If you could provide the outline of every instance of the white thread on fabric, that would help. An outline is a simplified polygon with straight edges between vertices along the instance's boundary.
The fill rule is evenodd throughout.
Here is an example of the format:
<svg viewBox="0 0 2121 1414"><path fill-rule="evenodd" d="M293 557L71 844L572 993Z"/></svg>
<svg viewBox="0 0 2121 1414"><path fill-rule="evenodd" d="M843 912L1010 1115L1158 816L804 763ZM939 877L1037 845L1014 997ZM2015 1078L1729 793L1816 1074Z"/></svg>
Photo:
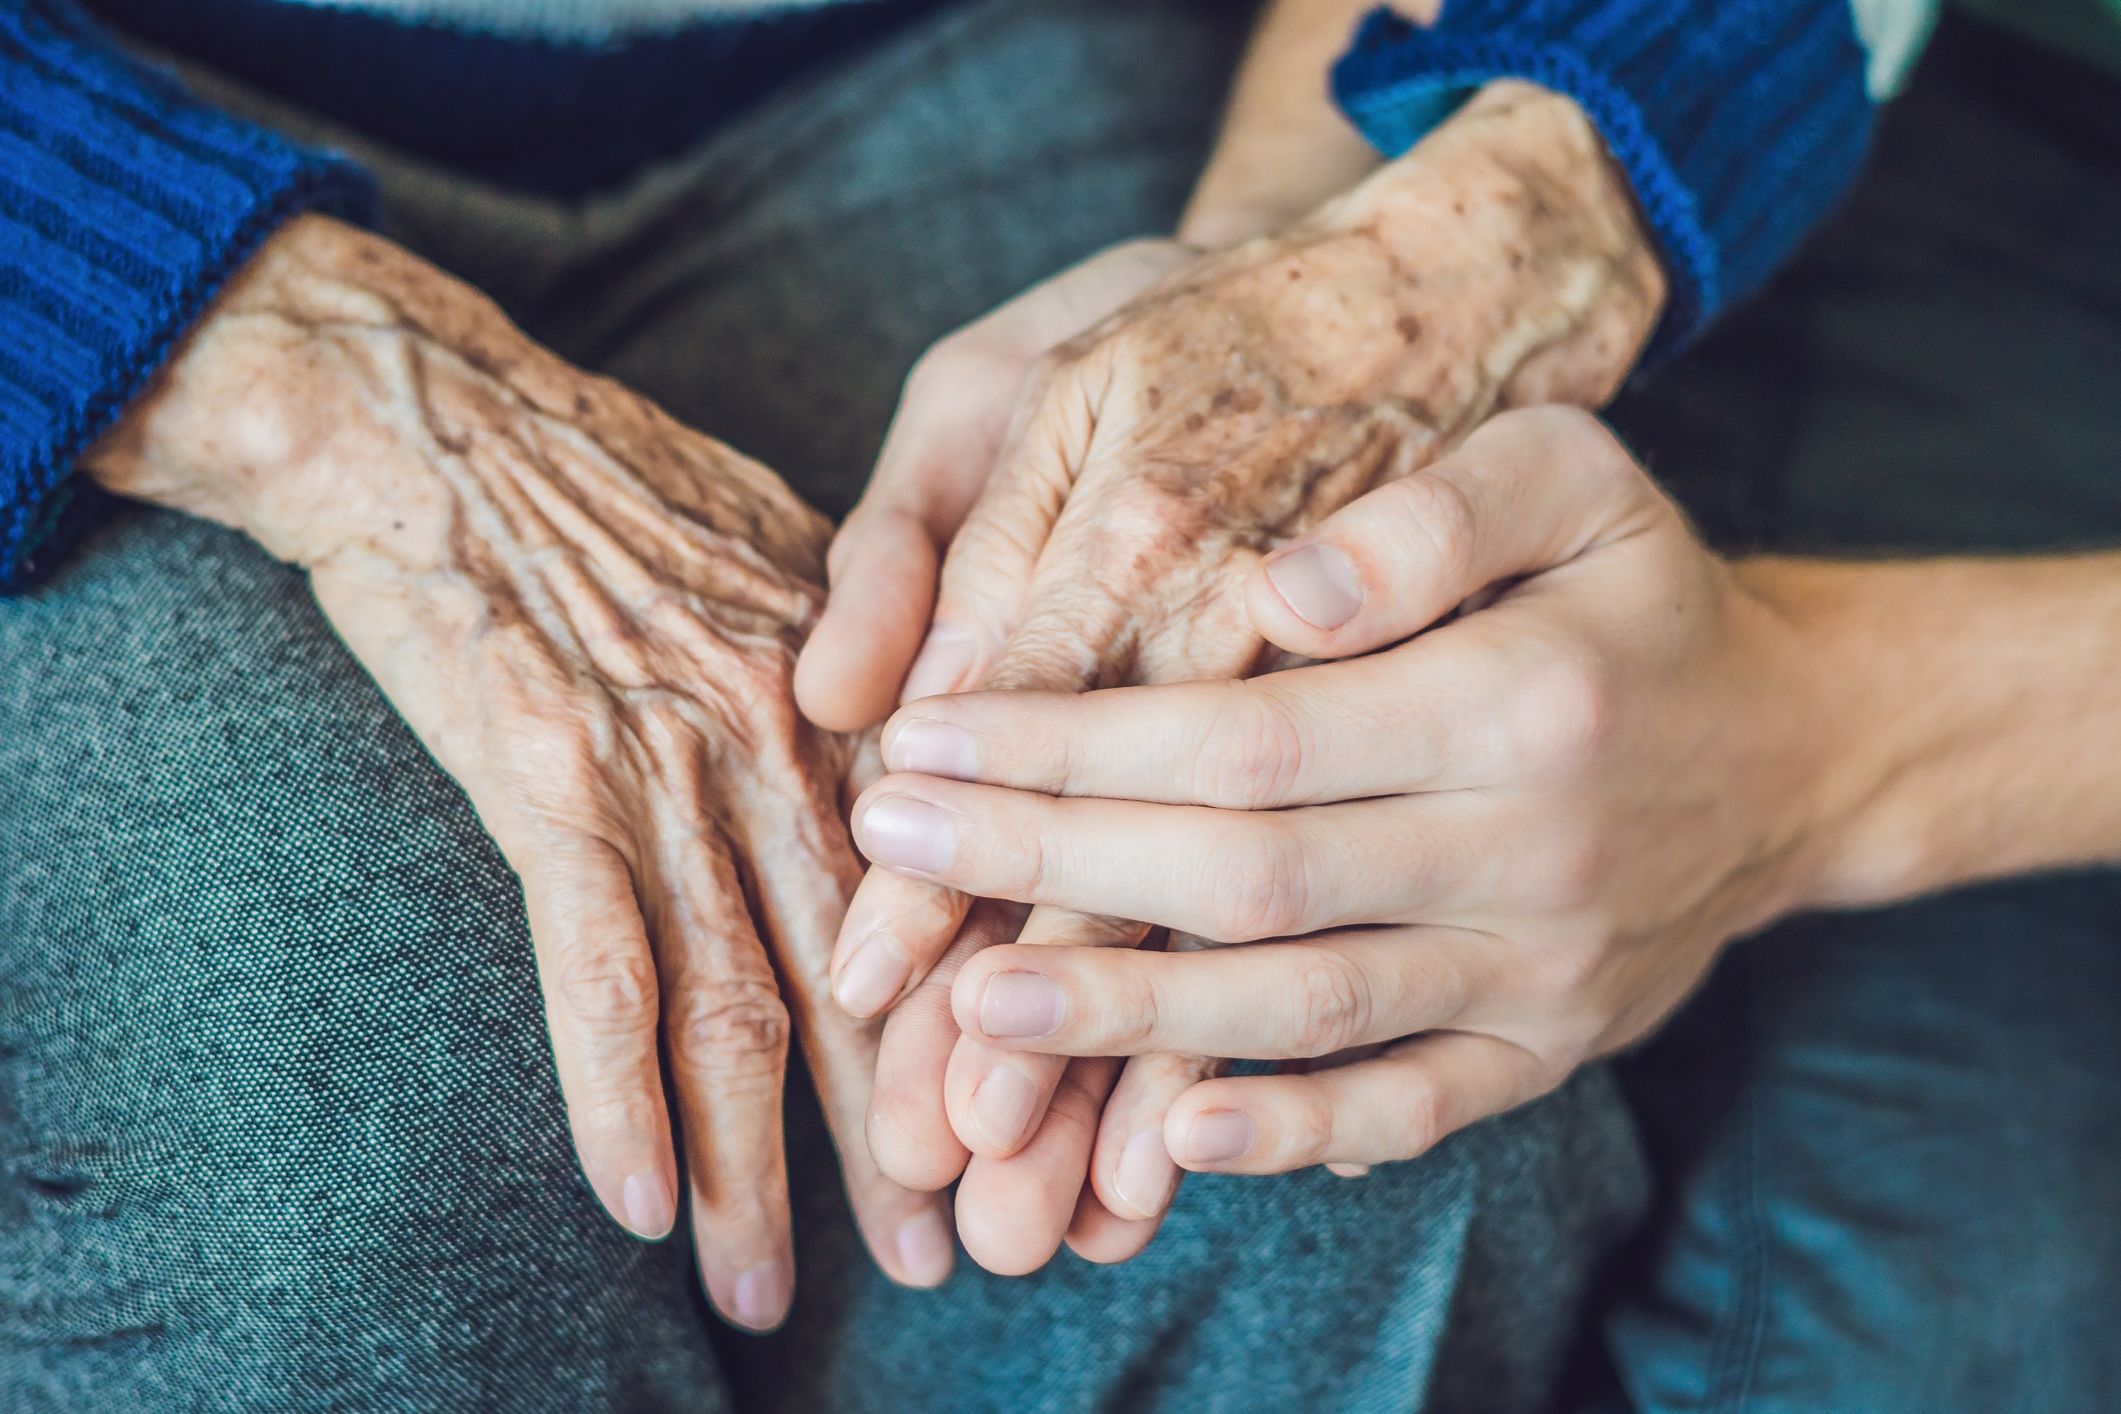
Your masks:
<svg viewBox="0 0 2121 1414"><path fill-rule="evenodd" d="M284 3L363 11L398 20L446 25L458 29L517 37L536 37L575 41L605 40L618 36L663 32L696 22L863 3L878 0L280 0Z"/></svg>
<svg viewBox="0 0 2121 1414"><path fill-rule="evenodd" d="M1935 25L1940 7L1939 0L1852 0L1856 28L1868 51L1867 87L1873 101L1882 101L1898 93Z"/></svg>

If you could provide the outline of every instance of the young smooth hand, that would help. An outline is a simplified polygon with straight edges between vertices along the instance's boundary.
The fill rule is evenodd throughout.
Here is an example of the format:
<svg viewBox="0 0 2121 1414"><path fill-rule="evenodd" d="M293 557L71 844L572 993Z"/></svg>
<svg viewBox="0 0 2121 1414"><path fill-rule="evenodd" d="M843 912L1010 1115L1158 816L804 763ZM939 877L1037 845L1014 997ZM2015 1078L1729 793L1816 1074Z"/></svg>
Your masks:
<svg viewBox="0 0 2121 1414"><path fill-rule="evenodd" d="M1135 918L1229 946L1164 952L1058 946L988 948L966 958L953 979L951 1013L966 1036L1004 1052L1093 1057L1168 1052L1331 1063L1273 1076L1207 1078L1102 1143L1124 1147L1145 1133L1185 1169L1266 1174L1314 1164L1364 1165L1415 1156L1454 1130L1548 1092L1581 1064L1632 1043L1677 1007L1729 940L1821 897L1829 840L1865 791L1830 753L1840 704L1794 610L1776 598L1771 563L1731 565L1701 547L1679 512L1589 413L1545 407L1501 415L1432 467L1371 492L1264 562L1244 586L1250 621L1281 650L1326 662L1252 679L1068 694L983 693L919 700L893 717L883 743L889 774L857 802L855 832L870 860L907 877L997 899Z"/></svg>
<svg viewBox="0 0 2121 1414"><path fill-rule="evenodd" d="M895 701L979 687L1061 691L1250 674L1269 661L1267 645L1245 614L1241 590L1262 556L1367 490L1425 465L1499 407L1556 399L1596 404L1616 387L1658 317L1663 282L1626 190L1585 118L1568 100L1521 85L1496 85L1410 155L1284 232L1190 260L1155 283L1126 299L1152 275L1146 264L1085 266L957 338L910 383L877 484L834 548L832 597L799 671L798 694L815 721L847 728L877 718ZM945 996L954 967L984 939L1132 947L1144 937L1143 917L1036 908L1022 923L991 913L963 933L967 893L873 870L854 899L832 964L836 995L857 1016L897 1009L884 1034L869 1138L884 1169L909 1186L937 1189L958 1178L958 1228L974 1258L1000 1271L1025 1271L1047 1260L1076 1216L1076 1250L1111 1258L1139 1249L1162 1210L1168 1160L1140 1148L1136 1183L1118 1176L1124 1145L1089 1160L1099 1123L1132 1131L1213 1064L1204 1058L1144 1057L1113 1090L1114 1066L1077 1067L959 1037ZM1125 304L1042 357L1016 331L1070 310L1091 318ZM1120 1232L1079 1201L1087 1171L1104 1210L1132 1225Z"/></svg>

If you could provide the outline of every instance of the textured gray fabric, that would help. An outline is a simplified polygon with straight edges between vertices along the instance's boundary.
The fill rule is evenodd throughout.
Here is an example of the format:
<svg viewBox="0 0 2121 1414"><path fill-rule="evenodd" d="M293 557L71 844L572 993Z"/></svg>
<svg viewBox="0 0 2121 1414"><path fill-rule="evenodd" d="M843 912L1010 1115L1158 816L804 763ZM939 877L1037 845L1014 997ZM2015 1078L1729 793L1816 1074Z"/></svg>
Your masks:
<svg viewBox="0 0 2121 1414"><path fill-rule="evenodd" d="M1190 1181L1158 1243L1136 1264L1101 1270L1067 1257L1029 1280L962 1273L937 1294L890 1288L855 1245L815 1117L799 1098L792 1124L802 1274L790 1326L762 1341L721 1330L698 1293L683 1241L637 1245L597 1212L568 1152L515 884L470 813L319 620L301 579L234 535L171 514L126 511L35 596L0 606L0 1409L1406 1410L1534 1408L1571 1336L1591 1262L1632 1216L1643 1190L1633 1134L1603 1073L1409 1164L1350 1183L1324 1176ZM1099 244L1168 225L1201 153L1246 17L1243 5L992 0L952 12L785 98L634 189L584 208L525 203L377 154L396 232L494 292L535 333L770 461L834 508L859 488L905 366L932 337Z"/></svg>

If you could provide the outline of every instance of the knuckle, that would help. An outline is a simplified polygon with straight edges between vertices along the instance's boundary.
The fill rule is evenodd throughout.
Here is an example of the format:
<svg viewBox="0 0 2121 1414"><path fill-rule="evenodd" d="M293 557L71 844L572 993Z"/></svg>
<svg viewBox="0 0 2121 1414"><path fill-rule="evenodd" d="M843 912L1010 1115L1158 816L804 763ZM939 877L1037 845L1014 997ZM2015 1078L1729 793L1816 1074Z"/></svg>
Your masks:
<svg viewBox="0 0 2121 1414"><path fill-rule="evenodd" d="M1067 877L1059 846L1046 829L1034 826L1021 830L998 831L991 837L983 830L969 842L969 853L961 858L959 867L969 888L974 877L987 882L975 889L981 894L1027 903L1040 902L1050 882Z"/></svg>
<svg viewBox="0 0 2121 1414"><path fill-rule="evenodd" d="M1541 418L1555 436L1584 440L1598 444L1600 448L1620 449L1618 440L1602 420L1589 410L1573 404L1556 403L1525 411L1522 416Z"/></svg>
<svg viewBox="0 0 2121 1414"><path fill-rule="evenodd" d="M1524 689L1514 714L1514 747L1533 766L1572 773L1589 767L1608 747L1617 728L1617 702L1609 672L1601 660L1587 653L1567 654L1533 676Z"/></svg>
<svg viewBox="0 0 2121 1414"><path fill-rule="evenodd" d="M1604 929L1595 925L1582 930L1575 936L1559 939L1538 949L1528 964L1531 998L1537 1003L1573 1016L1581 1009L1576 1004L1596 984L1608 954L1609 940Z"/></svg>
<svg viewBox="0 0 2121 1414"><path fill-rule="evenodd" d="M657 1003L657 981L652 958L634 951L596 951L567 960L559 967L558 990L569 1015L595 1038L636 1029L651 1020Z"/></svg>
<svg viewBox="0 0 2121 1414"><path fill-rule="evenodd" d="M1436 581L1451 591L1469 593L1478 586L1469 582L1477 561L1479 527L1475 507L1461 484L1445 476L1418 472L1395 483L1401 487L1402 508L1409 524L1427 550Z"/></svg>
<svg viewBox="0 0 2121 1414"><path fill-rule="evenodd" d="M1233 683L1207 720L1202 741L1194 754L1197 796L1205 803L1228 809L1259 809L1285 800L1301 775L1305 752L1304 734L1296 714L1285 700L1248 683Z"/></svg>
<svg viewBox="0 0 2121 1414"><path fill-rule="evenodd" d="M1210 936L1220 942L1243 942L1285 935L1298 930L1305 914L1306 860L1300 841L1283 827L1256 824L1237 828L1211 853L1207 879L1212 892L1206 908Z"/></svg>
<svg viewBox="0 0 2121 1414"><path fill-rule="evenodd" d="M1161 567L1159 555L1144 553L1145 548L1192 541L1207 515L1200 498L1186 487L1156 480L1143 480L1116 487L1110 492L1098 526L1100 546L1108 559L1124 563L1138 571Z"/></svg>
<svg viewBox="0 0 2121 1414"><path fill-rule="evenodd" d="M673 1062L687 1069L720 1080L777 1074L785 1058L790 1034L789 1010L769 983L749 980L689 991L676 1005L667 1023Z"/></svg>
<svg viewBox="0 0 2121 1414"><path fill-rule="evenodd" d="M1165 1024L1161 996L1140 969L1129 966L1122 973L1123 979L1111 1014L1113 1018L1111 1044L1130 1053L1142 1051L1161 1035Z"/></svg>
<svg viewBox="0 0 2121 1414"><path fill-rule="evenodd" d="M644 1093L629 1091L587 1101L575 1108L574 1115L578 1126L586 1132L600 1135L623 1136L655 1134L666 1129L658 1106Z"/></svg>
<svg viewBox="0 0 2121 1414"><path fill-rule="evenodd" d="M1308 955L1290 980L1286 997L1288 1012L1287 1047L1291 1056L1308 1058L1329 1054L1354 1043L1366 1030L1370 1009L1370 993L1357 969L1342 956L1324 948L1307 948Z"/></svg>
<svg viewBox="0 0 2121 1414"><path fill-rule="evenodd" d="M1540 880L1534 890L1535 904L1544 910L1574 913L1588 908L1597 901L1609 870L1608 850L1603 841L1588 832L1575 831L1569 833L1542 852L1539 868Z"/></svg>
<svg viewBox="0 0 2121 1414"><path fill-rule="evenodd" d="M1322 1086L1302 1085L1296 1092L1300 1098L1284 1116L1280 1138L1285 1160L1290 1167L1310 1166L1326 1161L1332 1151L1339 1126L1332 1099Z"/></svg>
<svg viewBox="0 0 2121 1414"><path fill-rule="evenodd" d="M1389 1147L1393 1158L1402 1160L1416 1157L1426 1152L1445 1136L1447 1120L1443 1098L1434 1083L1417 1079L1409 1082L1397 1099L1391 1118Z"/></svg>
<svg viewBox="0 0 2121 1414"><path fill-rule="evenodd" d="M950 394L961 389L966 379L978 375L992 359L976 346L964 330L944 337L928 347L909 368L903 382L902 397L905 402L912 403Z"/></svg>

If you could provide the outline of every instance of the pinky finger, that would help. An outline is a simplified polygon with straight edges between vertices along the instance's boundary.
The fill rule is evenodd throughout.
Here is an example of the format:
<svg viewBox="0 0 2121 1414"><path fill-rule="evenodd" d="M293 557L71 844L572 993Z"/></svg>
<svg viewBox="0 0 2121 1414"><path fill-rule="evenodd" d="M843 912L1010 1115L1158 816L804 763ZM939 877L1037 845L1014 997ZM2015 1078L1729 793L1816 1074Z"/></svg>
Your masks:
<svg viewBox="0 0 2121 1414"><path fill-rule="evenodd" d="M1164 1134L1174 1160L1187 1170L1255 1174L1280 1173L1322 1164L1362 1166L1414 1158L1459 1129L1528 1101L1559 1082L1548 1064L1521 1047L1480 1033L1430 1032L1395 1044L1372 1058L1312 1073L1212 1079L1191 1087L1171 1108Z"/></svg>

